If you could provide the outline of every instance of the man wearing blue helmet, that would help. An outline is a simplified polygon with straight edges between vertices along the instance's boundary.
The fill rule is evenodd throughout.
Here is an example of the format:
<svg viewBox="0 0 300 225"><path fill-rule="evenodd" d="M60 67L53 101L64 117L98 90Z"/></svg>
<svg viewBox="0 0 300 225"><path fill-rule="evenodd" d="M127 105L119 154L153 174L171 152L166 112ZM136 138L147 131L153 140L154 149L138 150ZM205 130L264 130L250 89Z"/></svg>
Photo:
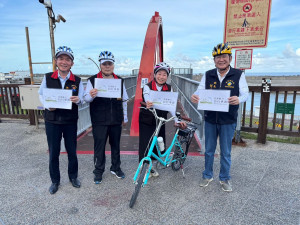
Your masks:
<svg viewBox="0 0 300 225"><path fill-rule="evenodd" d="M127 113L127 104L128 96L122 78L114 74L114 61L115 63L114 55L109 51L104 51L99 54L99 59L101 71L88 79L88 83L84 95L85 102L90 102L90 112L93 130L94 146L94 162L95 168L93 172L94 174L94 183L99 185L102 181L102 176L105 169L105 148L108 137L111 148L111 165L110 169L111 173L122 179L125 178L125 173L121 170L120 149L120 141L122 128L122 124L126 124L128 122ZM95 87L95 78L104 79L121 79L121 98L111 98L97 97L98 90Z"/></svg>
<svg viewBox="0 0 300 225"><path fill-rule="evenodd" d="M80 104L83 97L83 85L80 78L71 72L71 68L73 65L74 56L72 50L66 46L62 46L57 49L55 57L56 65L58 69L54 72L46 73L39 89L40 99L43 103L43 92L44 88L65 89L72 89L72 95L70 99L72 102L72 110L65 109L45 108L44 115L45 124L47 139L49 150L49 165L50 175L52 183L49 189L50 194L54 194L57 192L60 182L59 159L62 136L64 137L65 147L68 154L68 174L71 185L79 189L81 184L77 178L78 176L78 162L76 153L77 139L78 104Z"/></svg>

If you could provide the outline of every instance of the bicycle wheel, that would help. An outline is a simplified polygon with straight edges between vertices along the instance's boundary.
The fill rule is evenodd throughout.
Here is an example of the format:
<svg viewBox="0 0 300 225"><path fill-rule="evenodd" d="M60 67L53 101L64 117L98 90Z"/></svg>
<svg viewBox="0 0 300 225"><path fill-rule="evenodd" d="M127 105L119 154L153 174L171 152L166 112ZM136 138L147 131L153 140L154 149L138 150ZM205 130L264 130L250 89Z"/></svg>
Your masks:
<svg viewBox="0 0 300 225"><path fill-rule="evenodd" d="M141 187L143 183L144 178L147 171L148 165L150 164L144 163L143 165L137 181L137 183L135 187L135 189L132 195L129 206L131 208L133 207L135 203Z"/></svg>
<svg viewBox="0 0 300 225"><path fill-rule="evenodd" d="M176 171L180 169L182 164L184 163L184 159L183 157L184 155L178 146L176 146L175 149L173 157L173 161L174 159L177 160L173 162L172 161L171 166L174 171Z"/></svg>

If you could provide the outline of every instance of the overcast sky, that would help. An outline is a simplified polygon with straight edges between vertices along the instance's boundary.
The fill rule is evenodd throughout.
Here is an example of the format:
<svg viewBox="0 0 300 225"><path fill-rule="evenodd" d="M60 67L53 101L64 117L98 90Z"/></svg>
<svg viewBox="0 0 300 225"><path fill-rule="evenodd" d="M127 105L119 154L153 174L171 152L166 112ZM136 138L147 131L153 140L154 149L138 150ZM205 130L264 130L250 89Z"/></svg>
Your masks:
<svg viewBox="0 0 300 225"><path fill-rule="evenodd" d="M99 53L104 50L112 51L116 59L115 72L121 75L130 74L132 69L139 68L144 40L148 24L155 11L159 12L163 20L164 60L172 67L192 67L196 73L202 73L214 67L211 54L213 46L221 42L223 38L225 11L225 0L109 0L52 0L53 9L56 15L61 14L68 21L64 23L57 23L55 34L55 46L66 45L72 48L75 58L72 70L75 74L96 74L97 68L92 62L86 58L90 57L97 62ZM20 70L29 70L25 31L25 27L29 26L32 58L32 62L49 62L51 57L48 18L45 7L36 0L0 0L0 72L6 72ZM271 72L293 72L300 75L300 0L273 0L272 4L269 34L268 47L254 49L253 64L250 73ZM44 73L51 70L50 65L33 65L34 73Z"/></svg>

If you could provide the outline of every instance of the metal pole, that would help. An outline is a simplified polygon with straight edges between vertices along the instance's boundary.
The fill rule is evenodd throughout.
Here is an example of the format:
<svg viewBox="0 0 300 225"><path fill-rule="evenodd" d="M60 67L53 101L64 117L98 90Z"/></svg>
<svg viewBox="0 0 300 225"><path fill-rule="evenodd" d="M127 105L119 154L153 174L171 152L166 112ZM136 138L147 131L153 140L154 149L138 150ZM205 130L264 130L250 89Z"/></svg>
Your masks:
<svg viewBox="0 0 300 225"><path fill-rule="evenodd" d="M242 117L243 107L244 104L242 103L239 104L238 115L237 120L236 135L235 139L236 143L240 143L241 141L240 130L241 132L241 121ZM242 71L245 75L245 70L243 70Z"/></svg>
<svg viewBox="0 0 300 225"><path fill-rule="evenodd" d="M51 16L50 15L52 14L52 10L49 8L47 8L48 17L49 23L50 39L51 45L52 61L53 68L53 72L56 71L55 56L55 48L54 35L53 20Z"/></svg>
<svg viewBox="0 0 300 225"><path fill-rule="evenodd" d="M30 45L29 34L28 27L25 27L26 37L27 45L28 55L29 67L30 71L31 85L35 84L34 83L33 74L32 64L31 53Z"/></svg>
<svg viewBox="0 0 300 225"><path fill-rule="evenodd" d="M241 139L240 141L241 137L240 139L241 135L240 137L241 125L242 112L243 108L243 103L240 103L239 106L238 113L237 122L236 133L236 137L235 139L236 143L240 143Z"/></svg>
<svg viewBox="0 0 300 225"><path fill-rule="evenodd" d="M94 60L89 57L88 59L92 61L97 67L100 72L100 69L98 65Z"/></svg>

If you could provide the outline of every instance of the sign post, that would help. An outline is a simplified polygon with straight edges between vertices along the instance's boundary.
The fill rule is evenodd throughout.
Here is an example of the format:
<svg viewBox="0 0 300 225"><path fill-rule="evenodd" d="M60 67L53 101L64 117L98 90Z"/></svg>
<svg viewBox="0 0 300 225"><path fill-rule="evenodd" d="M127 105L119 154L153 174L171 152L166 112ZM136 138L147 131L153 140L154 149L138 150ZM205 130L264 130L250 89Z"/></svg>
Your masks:
<svg viewBox="0 0 300 225"><path fill-rule="evenodd" d="M262 81L261 98L260 103L260 107L259 122L258 133L257 142L260 143L265 144L266 142L267 129L268 121L269 108L270 96L271 83L271 79L269 79L263 78Z"/></svg>

